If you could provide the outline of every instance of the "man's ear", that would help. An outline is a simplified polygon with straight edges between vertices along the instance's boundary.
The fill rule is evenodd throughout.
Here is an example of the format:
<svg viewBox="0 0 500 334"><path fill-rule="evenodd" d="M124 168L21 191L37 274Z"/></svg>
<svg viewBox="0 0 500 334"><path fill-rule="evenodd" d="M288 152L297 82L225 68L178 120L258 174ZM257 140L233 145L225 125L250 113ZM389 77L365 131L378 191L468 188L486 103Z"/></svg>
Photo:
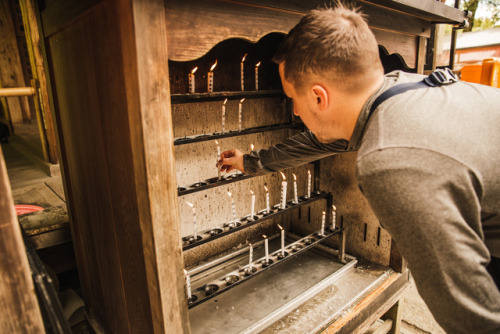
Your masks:
<svg viewBox="0 0 500 334"><path fill-rule="evenodd" d="M329 98L328 93L324 86L316 84L317 85L313 85L311 89L313 98L315 99L315 104L318 109L322 111L323 110L327 109L329 102Z"/></svg>

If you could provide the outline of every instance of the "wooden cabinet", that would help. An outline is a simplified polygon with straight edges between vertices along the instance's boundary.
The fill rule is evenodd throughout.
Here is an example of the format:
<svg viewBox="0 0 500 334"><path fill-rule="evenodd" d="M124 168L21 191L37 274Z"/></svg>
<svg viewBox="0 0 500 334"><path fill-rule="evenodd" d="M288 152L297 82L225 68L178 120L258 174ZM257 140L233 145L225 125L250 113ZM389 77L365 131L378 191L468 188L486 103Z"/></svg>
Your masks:
<svg viewBox="0 0 500 334"><path fill-rule="evenodd" d="M194 66L199 66L199 87L203 87L207 68L214 60L211 56L224 56L224 51L212 51L215 45L228 47L227 62L238 64L240 54L231 39L238 38L257 43L253 53L249 51L249 61L258 54L262 57L267 49L258 47L270 33L285 33L296 24L304 12L323 3L319 1L221 1L97 0L77 1L48 0L39 3L55 106L55 119L61 153L61 162L82 289L89 316L107 332L160 333L189 333L190 327L183 268L229 247L237 240L253 239L260 230L250 228L233 240L221 238L194 252L183 254L181 237L189 234L188 209L178 195L178 187L216 176L215 168L207 165L213 163L215 150L213 142L202 142L198 146L174 145L177 137L213 133L223 95L199 95L201 101L185 100L187 75ZM397 251L389 236L382 230L356 186L354 171L355 153L318 162L319 189L331 192L346 230L346 252L371 263L394 269L366 295L354 294L351 312L331 316L318 330L347 332L357 327L368 325L396 303L407 283L408 276L398 261ZM463 14L434 0L418 1L374 1L359 1L380 44L385 66L422 72L425 58L425 44L433 22L458 24L464 20ZM280 93L250 95L245 108L245 127L287 123L290 111L282 107ZM221 224L224 214L228 199L223 193L224 186L190 195L206 209L200 225L206 228ZM248 146L250 140L263 147L291 134L294 130L282 128L269 131L270 137L258 134L228 138L223 149L240 145ZM225 81L216 81L216 90L238 90L239 67L229 69L219 62L219 73ZM262 90L276 90L276 68L262 66ZM240 207L245 206L244 189L261 187L263 178L231 183L241 191ZM229 104L234 130L237 93L233 92ZM278 191L278 177L270 175L268 182ZM282 217L300 220L299 215L286 213ZM297 170L300 180L305 180L305 169ZM278 114L261 114L263 110L278 110Z"/></svg>

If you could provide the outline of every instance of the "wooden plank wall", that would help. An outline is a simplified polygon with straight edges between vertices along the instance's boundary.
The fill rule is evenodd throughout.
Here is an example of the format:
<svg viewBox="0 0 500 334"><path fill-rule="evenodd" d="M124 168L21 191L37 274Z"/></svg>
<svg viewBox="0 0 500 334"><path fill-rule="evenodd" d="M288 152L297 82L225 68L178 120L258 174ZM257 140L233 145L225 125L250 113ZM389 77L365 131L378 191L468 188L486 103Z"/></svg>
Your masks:
<svg viewBox="0 0 500 334"><path fill-rule="evenodd" d="M6 88L15 87L23 87L26 85L22 68L17 42L15 30L10 7L8 1L0 1L0 87ZM10 115L10 121L13 123L21 123L25 120L30 120L30 112L27 97L12 97L7 99L7 103Z"/></svg>
<svg viewBox="0 0 500 334"><path fill-rule="evenodd" d="M179 231L175 169L173 157L165 24L163 1L73 1L48 1L41 13L48 54L52 86L55 92L55 115L61 147L61 163L68 195L69 210L75 248L85 301L93 318L97 320L106 331L120 333L138 333L189 332Z"/></svg>
<svg viewBox="0 0 500 334"><path fill-rule="evenodd" d="M0 260L0 311L0 327L2 332L7 333L45 333L43 322L34 288L25 248L15 210L8 176L1 148L0 149Z"/></svg>

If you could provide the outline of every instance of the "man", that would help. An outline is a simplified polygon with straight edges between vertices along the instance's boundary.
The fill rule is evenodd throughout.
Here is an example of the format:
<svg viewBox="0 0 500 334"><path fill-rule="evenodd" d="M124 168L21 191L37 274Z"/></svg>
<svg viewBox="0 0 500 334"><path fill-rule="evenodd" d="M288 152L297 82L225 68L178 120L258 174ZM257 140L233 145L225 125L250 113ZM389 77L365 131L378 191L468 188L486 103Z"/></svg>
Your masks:
<svg viewBox="0 0 500 334"><path fill-rule="evenodd" d="M403 256L407 259L419 291L437 321L448 333L500 333L500 293L488 268L493 272L500 255L500 155L500 89L461 82L441 86L413 89L384 100L370 116L370 108L376 98L391 87L403 83L422 81L423 76L396 71L384 76L375 38L362 16L353 9L340 5L333 9L315 10L305 16L288 34L275 56L285 93L293 100L295 114L301 118L309 130L268 149L258 150L246 155L235 149L224 152L219 162L222 170L229 171L235 168L250 174L260 174L298 165L340 152L357 151L357 178L360 186L381 224L396 241Z"/></svg>

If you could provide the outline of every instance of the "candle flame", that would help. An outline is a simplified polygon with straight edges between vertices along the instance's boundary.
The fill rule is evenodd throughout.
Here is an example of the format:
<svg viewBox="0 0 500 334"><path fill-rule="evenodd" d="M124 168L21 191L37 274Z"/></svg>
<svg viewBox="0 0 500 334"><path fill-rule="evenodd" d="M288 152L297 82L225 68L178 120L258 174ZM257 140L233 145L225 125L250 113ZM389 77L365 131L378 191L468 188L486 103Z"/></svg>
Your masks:
<svg viewBox="0 0 500 334"><path fill-rule="evenodd" d="M241 62L243 63L245 61L247 54L245 54L244 57L243 57Z"/></svg>
<svg viewBox="0 0 500 334"><path fill-rule="evenodd" d="M251 195L254 195L254 193L251 189L250 191Z"/></svg>
<svg viewBox="0 0 500 334"><path fill-rule="evenodd" d="M284 173L282 172L279 173L282 175L283 180L286 180L286 177Z"/></svg>
<svg viewBox="0 0 500 334"><path fill-rule="evenodd" d="M321 213L324 215L327 213L324 211Z"/></svg>
<svg viewBox="0 0 500 334"><path fill-rule="evenodd" d="M213 71L217 64L217 59L214 64L211 66L210 71L211 73Z"/></svg>
<svg viewBox="0 0 500 334"><path fill-rule="evenodd" d="M251 151L253 151L255 146L253 145L255 144L251 144L250 147Z"/></svg>
<svg viewBox="0 0 500 334"><path fill-rule="evenodd" d="M194 206L195 205L187 201L186 202L192 209Z"/></svg>
<svg viewBox="0 0 500 334"><path fill-rule="evenodd" d="M239 103L242 104L245 99L246 98L242 98Z"/></svg>
<svg viewBox="0 0 500 334"><path fill-rule="evenodd" d="M215 140L216 145L219 146L219 144L217 140Z"/></svg>
<svg viewBox="0 0 500 334"><path fill-rule="evenodd" d="M297 179L296 175L294 174L292 174L293 176L294 181L298 180Z"/></svg>
<svg viewBox="0 0 500 334"><path fill-rule="evenodd" d="M277 225L281 231L282 230L284 229L280 226L282 225L277 224Z"/></svg>
<svg viewBox="0 0 500 334"><path fill-rule="evenodd" d="M308 174L311 175L310 169L309 171L308 169Z"/></svg>
<svg viewBox="0 0 500 334"><path fill-rule="evenodd" d="M265 235L263 235L263 238L266 239L268 237Z"/></svg>
<svg viewBox="0 0 500 334"><path fill-rule="evenodd" d="M260 66L261 62L259 61L255 66L256 68Z"/></svg>
<svg viewBox="0 0 500 334"><path fill-rule="evenodd" d="M229 100L226 98L223 103L224 106L227 102Z"/></svg>
<svg viewBox="0 0 500 334"><path fill-rule="evenodd" d="M197 71L198 67L195 67L191 72L191 74L193 74Z"/></svg>
<svg viewBox="0 0 500 334"><path fill-rule="evenodd" d="M338 210L337 209L335 205L332 205L333 212L334 211Z"/></svg>
<svg viewBox="0 0 500 334"><path fill-rule="evenodd" d="M231 192L227 192L228 196L231 197L232 197L232 196Z"/></svg>
<svg viewBox="0 0 500 334"><path fill-rule="evenodd" d="M184 269L185 276L188 276L188 273L186 269Z"/></svg>
<svg viewBox="0 0 500 334"><path fill-rule="evenodd" d="M268 192L268 190L267 186L264 186L266 192Z"/></svg>

